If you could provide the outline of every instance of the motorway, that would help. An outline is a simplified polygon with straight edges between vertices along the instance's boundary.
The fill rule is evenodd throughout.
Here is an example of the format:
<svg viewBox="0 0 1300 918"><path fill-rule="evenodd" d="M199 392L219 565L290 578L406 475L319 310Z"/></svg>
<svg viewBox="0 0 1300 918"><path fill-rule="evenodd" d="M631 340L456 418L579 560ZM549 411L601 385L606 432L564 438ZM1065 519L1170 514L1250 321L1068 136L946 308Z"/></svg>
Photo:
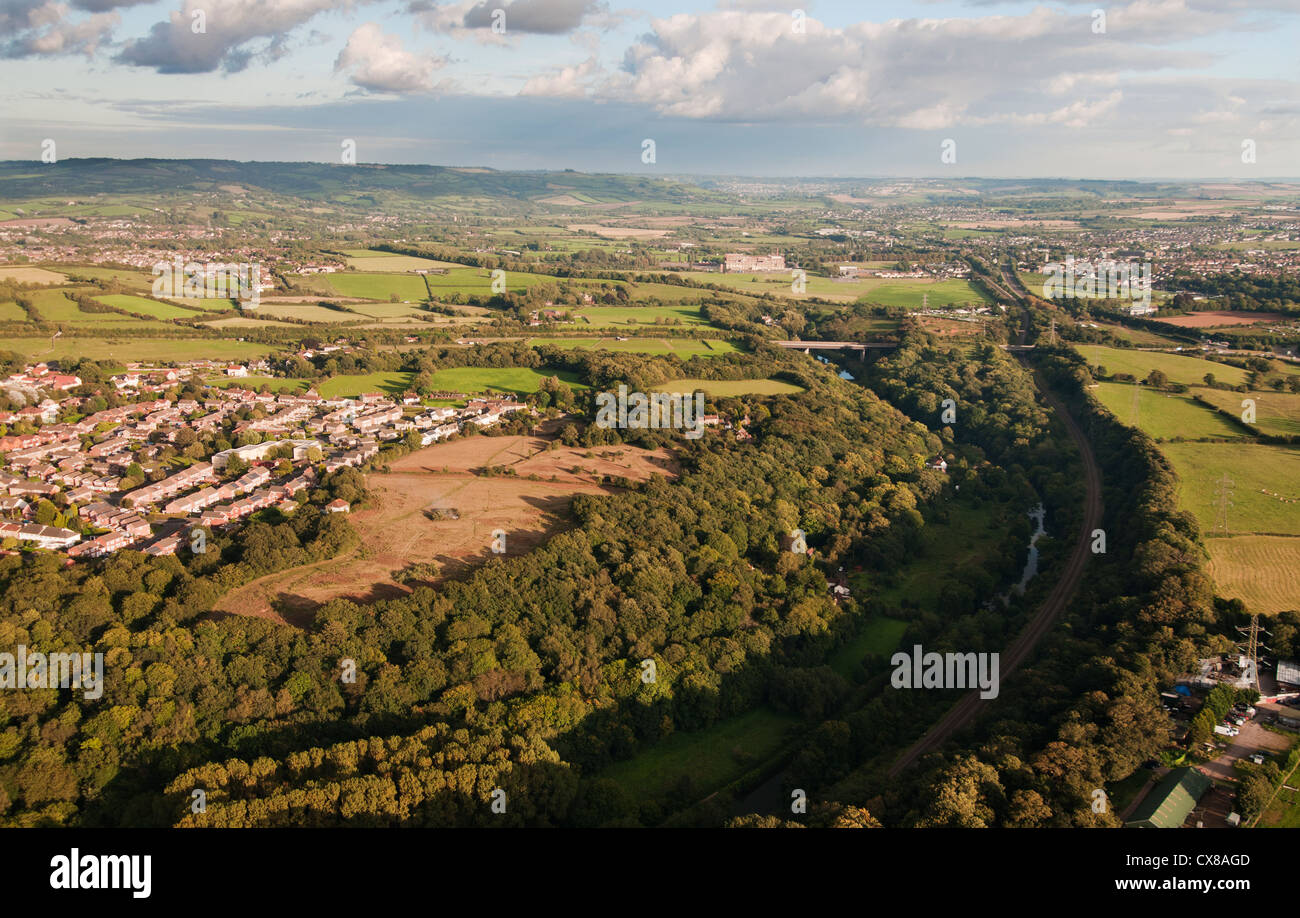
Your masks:
<svg viewBox="0 0 1300 918"><path fill-rule="evenodd" d="M1091 554L1092 532L1101 526L1103 509L1100 470L1088 439L1079 424L1047 386L1040 373L1034 373L1040 395L1062 421L1080 454L1084 469L1086 492L1081 523L1074 547L1055 585L1024 629L1002 652L1000 660L1000 679L1005 680L1026 660L1075 596ZM889 776L896 776L925 755L936 750L955 734L971 724L991 701L979 698L979 690L975 689L963 696L936 725L901 755L890 768Z"/></svg>

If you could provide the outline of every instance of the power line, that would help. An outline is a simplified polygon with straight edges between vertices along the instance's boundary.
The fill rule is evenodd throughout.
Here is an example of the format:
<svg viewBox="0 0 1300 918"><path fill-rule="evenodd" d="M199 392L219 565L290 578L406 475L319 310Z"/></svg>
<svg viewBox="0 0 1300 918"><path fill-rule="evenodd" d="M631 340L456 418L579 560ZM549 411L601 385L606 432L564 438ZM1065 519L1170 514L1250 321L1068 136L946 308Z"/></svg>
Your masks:
<svg viewBox="0 0 1300 918"><path fill-rule="evenodd" d="M1234 483L1225 472L1221 479L1216 482L1216 504L1217 508L1216 519L1216 529L1225 534L1228 534L1228 508L1235 506L1231 499L1233 493Z"/></svg>

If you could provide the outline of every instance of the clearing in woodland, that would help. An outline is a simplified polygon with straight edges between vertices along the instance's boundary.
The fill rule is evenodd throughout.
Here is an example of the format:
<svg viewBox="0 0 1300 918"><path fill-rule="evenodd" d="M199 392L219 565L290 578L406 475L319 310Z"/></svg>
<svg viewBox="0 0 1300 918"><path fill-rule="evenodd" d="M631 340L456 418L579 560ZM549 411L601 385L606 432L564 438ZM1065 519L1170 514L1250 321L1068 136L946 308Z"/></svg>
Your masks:
<svg viewBox="0 0 1300 918"><path fill-rule="evenodd" d="M363 602L400 595L417 585L434 584L492 559L493 530L505 530L506 558L524 553L565 528L572 499L577 494L614 493L603 481L606 476L642 481L654 474L676 475L677 467L667 450L650 451L624 445L594 448L551 447L551 439L523 436L472 436L418 450L392 463L389 472L366 475L371 499L350 518L360 536L359 547L333 560L272 574L230 592L216 604L219 611L264 617L299 625L307 624L318 606L340 596ZM483 468L510 469L512 474L483 475ZM398 576L411 567L410 578Z"/></svg>

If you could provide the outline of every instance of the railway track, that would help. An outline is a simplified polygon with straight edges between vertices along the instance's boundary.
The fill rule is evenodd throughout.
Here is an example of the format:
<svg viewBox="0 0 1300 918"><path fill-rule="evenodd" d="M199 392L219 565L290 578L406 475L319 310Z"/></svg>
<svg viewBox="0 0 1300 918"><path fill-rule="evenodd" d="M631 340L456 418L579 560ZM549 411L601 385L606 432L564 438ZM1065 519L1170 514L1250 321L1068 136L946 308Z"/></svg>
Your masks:
<svg viewBox="0 0 1300 918"><path fill-rule="evenodd" d="M1086 492L1083 515L1073 548L1055 585L1026 626L1002 652L1000 659L1000 679L1009 678L1032 653L1040 641L1051 629L1075 595L1091 555L1092 532L1101 526L1103 510L1100 469L1084 431L1059 399L1051 392L1041 374L1036 372L1035 379L1040 394L1048 405L1061 419L1080 454L1084 469ZM896 776L927 754L935 751L954 735L971 724L990 702L979 697L979 689L967 693L919 740L903 752L890 768L889 776Z"/></svg>

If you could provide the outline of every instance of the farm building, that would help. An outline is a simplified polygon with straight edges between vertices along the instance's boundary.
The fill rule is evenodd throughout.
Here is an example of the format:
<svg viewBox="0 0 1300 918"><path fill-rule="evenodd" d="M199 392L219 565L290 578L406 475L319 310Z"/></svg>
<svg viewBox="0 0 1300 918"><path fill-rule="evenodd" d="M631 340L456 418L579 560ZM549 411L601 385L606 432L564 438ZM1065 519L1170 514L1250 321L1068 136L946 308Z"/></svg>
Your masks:
<svg viewBox="0 0 1300 918"><path fill-rule="evenodd" d="M325 506L326 512L333 513L346 513L350 511L350 506L348 502L341 499L335 499Z"/></svg>
<svg viewBox="0 0 1300 918"><path fill-rule="evenodd" d="M1213 784L1212 779L1192 767L1175 768L1152 789L1131 814L1125 823L1125 827L1142 828L1180 828L1201 798Z"/></svg>

